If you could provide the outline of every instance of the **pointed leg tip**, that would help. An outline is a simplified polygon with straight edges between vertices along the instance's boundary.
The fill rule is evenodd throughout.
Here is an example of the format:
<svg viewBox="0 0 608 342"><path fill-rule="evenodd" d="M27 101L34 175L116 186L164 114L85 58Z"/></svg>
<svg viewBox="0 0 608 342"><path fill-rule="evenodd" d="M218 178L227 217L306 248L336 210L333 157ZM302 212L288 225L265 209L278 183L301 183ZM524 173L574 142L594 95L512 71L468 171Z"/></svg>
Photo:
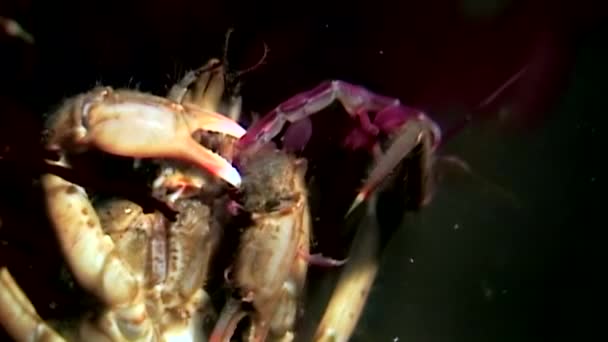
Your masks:
<svg viewBox="0 0 608 342"><path fill-rule="evenodd" d="M367 196L365 191L360 191L357 195L344 217L346 218L350 216L355 209L356 209L366 200Z"/></svg>

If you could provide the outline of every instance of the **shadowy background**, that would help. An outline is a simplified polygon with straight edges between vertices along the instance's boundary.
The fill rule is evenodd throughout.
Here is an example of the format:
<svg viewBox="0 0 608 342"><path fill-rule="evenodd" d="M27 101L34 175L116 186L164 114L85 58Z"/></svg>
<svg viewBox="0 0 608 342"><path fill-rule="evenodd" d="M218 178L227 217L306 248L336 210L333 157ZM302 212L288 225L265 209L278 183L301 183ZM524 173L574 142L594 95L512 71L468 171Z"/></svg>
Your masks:
<svg viewBox="0 0 608 342"><path fill-rule="evenodd" d="M606 223L599 218L599 185L604 180L598 169L601 127L599 118L604 115L605 84L608 79L605 10L593 1L547 1L485 0L255 2L184 0L162 1L1 1L0 15L18 20L36 39L34 46L0 35L0 145L2 153L20 156L19 162L0 161L0 265L7 265L45 319L68 311L77 300L61 289L57 276L61 259L44 211L31 163L37 156L43 114L50 112L63 99L99 84L134 88L162 95L185 71L202 65L208 58L221 56L226 30L236 28L228 50L233 69L244 69L260 60L265 42L271 50L263 66L244 77L243 92L246 110L264 113L288 97L327 79L341 79L362 85L428 111L451 134L441 153L459 156L471 165L474 175L453 177L441 184L433 203L399 229L391 244L354 341L536 341L559 337L581 340L595 332L602 322L591 310L599 304L601 241L598 233ZM338 168L335 151L319 156L313 171L322 195L315 205L322 220L317 226L318 250L338 256L344 251L330 231L339 224L359 176ZM524 75L487 106L478 106L510 77L527 65Z"/></svg>

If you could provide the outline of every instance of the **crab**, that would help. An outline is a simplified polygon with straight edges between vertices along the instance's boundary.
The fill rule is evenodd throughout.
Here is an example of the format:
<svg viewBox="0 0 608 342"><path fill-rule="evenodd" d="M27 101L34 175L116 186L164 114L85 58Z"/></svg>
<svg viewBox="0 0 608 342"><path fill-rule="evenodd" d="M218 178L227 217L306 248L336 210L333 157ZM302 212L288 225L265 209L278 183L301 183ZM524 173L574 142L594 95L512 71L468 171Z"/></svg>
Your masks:
<svg viewBox="0 0 608 342"><path fill-rule="evenodd" d="M358 126L343 142L348 149L367 149L375 161L351 207L349 213L395 180L394 173L406 158L416 151L422 152L414 171L420 174L421 186L416 189L419 206L429 202L432 191L433 152L440 143L440 128L423 112L403 105L396 99L376 94L360 86L337 80L323 82L312 90L295 95L245 129L238 122L241 109L241 97L224 95L225 73L220 60L212 60L203 67L188 74L163 97L132 90L98 87L65 101L49 122L46 149L59 152L59 161L47 160L48 165L69 169L73 160L91 150L155 163L159 169L151 193L178 213L174 222L159 212L146 212L138 204L120 197L93 204L84 188L57 174L47 173L41 177L48 213L70 269L77 282L101 301L101 309L84 317L79 324L55 327L44 322L6 269L0 270L0 321L16 340L159 341L230 341L242 317L249 316L252 323L243 334L243 341L293 340L308 266L312 263L342 265L337 261L310 253L311 224L305 179L307 161L290 152L304 147L312 135L310 116L338 101ZM204 287L214 254L220 247L223 229L236 213L246 213L250 221L242 229L239 246L226 278L229 295L218 318ZM347 340L361 311L349 315L350 326L336 333L335 323L341 316L332 313L332 323L322 323L318 339ZM204 325L209 319L215 323L210 334ZM333 307L346 305L343 298L326 311L331 313ZM273 141L284 136L282 149Z"/></svg>
<svg viewBox="0 0 608 342"><path fill-rule="evenodd" d="M203 324L215 314L209 303L209 298L203 287L211 264L210 260L220 241L221 225L212 205L183 196L172 200L157 186L155 190L160 200L168 202L178 214L173 222L158 211L147 213L137 203L121 198L107 198L92 204L83 188L55 174L44 174L42 178L42 185L46 192L47 210L55 228L67 262L78 283L98 298L104 309L90 313L77 322L62 322L53 328L41 319L6 269L0 270L0 319L7 330L16 340L73 340L122 341L129 340L148 341L207 340ZM82 100L77 97L66 102L66 106L48 121L53 131L49 137L47 146L51 149L67 135L71 135L70 125L63 126L73 113L68 109ZM197 109L212 105L214 92L203 92L184 100L183 104ZM79 149L75 144L75 149L60 148L60 161L47 161L54 166L67 167ZM125 92L129 97L140 99L141 93ZM168 166L162 162L160 166L161 176ZM104 93L107 89L97 89L94 94ZM202 79L210 73L203 73Z"/></svg>

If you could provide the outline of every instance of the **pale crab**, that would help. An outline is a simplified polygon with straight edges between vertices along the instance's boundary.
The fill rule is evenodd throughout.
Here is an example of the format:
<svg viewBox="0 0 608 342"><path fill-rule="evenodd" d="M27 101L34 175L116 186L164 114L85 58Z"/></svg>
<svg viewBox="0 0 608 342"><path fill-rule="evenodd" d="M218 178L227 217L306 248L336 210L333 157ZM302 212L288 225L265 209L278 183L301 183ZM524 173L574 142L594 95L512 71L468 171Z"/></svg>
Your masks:
<svg viewBox="0 0 608 342"><path fill-rule="evenodd" d="M60 161L46 161L69 169L72 158L93 149L117 156L152 160L161 166L152 187L152 194L178 212L173 222L158 211L149 213L133 202L118 198L92 204L83 187L54 174L42 175L48 213L70 269L79 284L99 299L103 306L100 310L85 316L79 324L61 324L54 327L44 322L6 269L0 270L0 322L16 340L51 341L75 340L92 341L231 341L242 317L248 316L251 322L241 338L248 341L289 340L296 338L296 327L309 263L342 264L333 260L309 253L311 224L305 178L306 161L277 148L272 139L283 135L283 146L304 146L311 135L309 117L338 100L359 126L343 142L351 149L368 149L376 160L352 207L356 207L389 182L400 179L399 165L416 150L416 166L409 164L407 172L416 172L421 180L415 196L421 205L429 201L433 152L442 137L438 126L421 111L404 106L396 99L375 94L361 87L341 81L328 81L309 91L294 96L254 123L246 130L239 125L240 97L224 95L225 71L217 59L187 76L162 97L131 90L117 90L107 87L97 88L67 100L50 121L46 148L60 152ZM367 265L354 251L345 271L345 280L340 282L314 340L346 341L352 332L367 296L348 296L353 293L361 293L373 283L375 273L369 273L365 281L352 281L346 276ZM205 287L214 254L221 247L223 231L238 213L245 213L249 220L242 228L238 250L226 276L226 285L232 290L218 318ZM211 333L205 329L205 322L216 322Z"/></svg>

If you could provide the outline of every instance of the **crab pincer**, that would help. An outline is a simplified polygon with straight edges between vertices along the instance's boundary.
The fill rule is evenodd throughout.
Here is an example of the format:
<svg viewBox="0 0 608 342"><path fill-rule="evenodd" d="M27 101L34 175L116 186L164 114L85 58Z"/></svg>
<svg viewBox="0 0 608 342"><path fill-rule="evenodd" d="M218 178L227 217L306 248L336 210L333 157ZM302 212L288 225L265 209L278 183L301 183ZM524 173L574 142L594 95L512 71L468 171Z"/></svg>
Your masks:
<svg viewBox="0 0 608 342"><path fill-rule="evenodd" d="M205 170L236 187L240 185L241 177L235 168L226 160L192 138L192 134L200 130L224 134L238 139L244 135L245 131L239 124L223 115L188 103L178 103L164 98L129 90L114 90L106 86L69 99L51 120L55 121L51 125L55 131L52 140L47 143L48 148L54 150L66 150L70 152L81 152L93 147L108 153L125 157L144 158L164 158L175 159L191 163Z"/></svg>

